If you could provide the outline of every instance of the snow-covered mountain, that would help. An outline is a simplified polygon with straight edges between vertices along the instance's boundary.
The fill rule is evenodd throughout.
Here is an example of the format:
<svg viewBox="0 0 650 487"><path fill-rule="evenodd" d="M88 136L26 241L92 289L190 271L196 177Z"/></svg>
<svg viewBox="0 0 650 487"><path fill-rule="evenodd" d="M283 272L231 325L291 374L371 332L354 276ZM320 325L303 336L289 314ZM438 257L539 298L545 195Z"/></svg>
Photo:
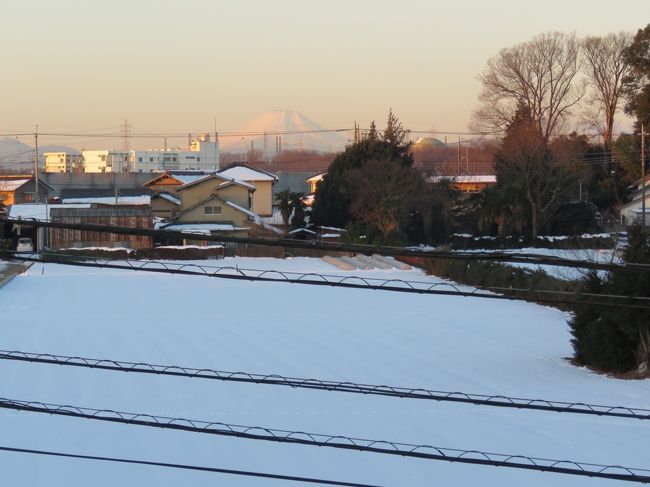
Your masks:
<svg viewBox="0 0 650 487"><path fill-rule="evenodd" d="M330 132L301 113L293 110L274 110L261 115L249 123L233 131L233 135L220 137L220 149L225 152L242 152L245 148L251 151L251 141L255 150L259 150L268 155L274 155L280 142L282 150L310 150L322 152L335 152L343 150L347 142L346 133Z"/></svg>

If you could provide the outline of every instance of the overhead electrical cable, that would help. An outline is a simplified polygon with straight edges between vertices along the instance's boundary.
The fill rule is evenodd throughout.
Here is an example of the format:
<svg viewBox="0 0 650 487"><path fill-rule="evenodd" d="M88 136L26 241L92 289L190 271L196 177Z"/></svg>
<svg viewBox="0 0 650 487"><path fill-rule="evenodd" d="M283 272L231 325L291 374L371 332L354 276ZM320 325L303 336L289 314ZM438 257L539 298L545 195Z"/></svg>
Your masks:
<svg viewBox="0 0 650 487"><path fill-rule="evenodd" d="M280 430L266 427L235 425L221 422L159 416L143 413L132 413L110 410L93 409L84 407L0 398L0 408L10 410L22 411L116 423L151 427L271 442L378 453L397 456L458 463L495 466L598 478L604 478L641 483L650 483L650 470L616 465L605 465L566 460L547 459L528 456L484 452L476 450L463 450L420 444L414 444L297 431Z"/></svg>
<svg viewBox="0 0 650 487"><path fill-rule="evenodd" d="M109 225L55 222L26 218L6 218L0 218L0 223L41 227L91 231L116 234L186 239L193 239L216 242L226 242L285 248L286 249L317 249L326 251L353 252L367 255L374 254L393 256L419 257L440 259L509 262L611 271L617 270L650 272L650 264L630 263L620 264L582 260L577 260L531 253L521 253L517 254L500 251L491 252L487 251L451 251L426 248L385 246L362 244L311 241L283 238L251 237L241 237L145 228L137 228Z"/></svg>
<svg viewBox="0 0 650 487"><path fill-rule="evenodd" d="M246 372L225 371L205 368L201 369L174 365L158 365L142 362L129 362L110 359L98 359L82 357L0 350L0 360L67 366L113 371L225 381L284 386L294 388L374 395L410 399L418 399L520 409L580 414L650 420L650 409L645 409L623 406L614 406L590 404L582 402L573 402L513 397L502 395L488 395L454 391L443 391L419 388L359 383L348 381L334 381L323 379L290 377L277 374L261 374Z"/></svg>
<svg viewBox="0 0 650 487"><path fill-rule="evenodd" d="M206 277L229 280L298 284L351 289L374 290L414 294L436 295L505 300L519 300L570 306L585 305L642 309L650 309L650 297L644 297L530 289L518 288L486 287L484 292L475 287L470 290L462 290L466 287L446 282L434 282L410 281L399 279L380 279L357 276L336 276L314 273L296 273L284 271L243 269L236 266L217 267L195 264L185 264L157 261L140 261L117 259L101 259L87 258L78 261L79 256L74 256L46 255L45 261L39 257L26 256L16 252L0 252L0 256L9 256L15 260L104 269L111 269Z"/></svg>
<svg viewBox="0 0 650 487"><path fill-rule="evenodd" d="M68 458L99 461L117 463L142 465L214 473L289 481L318 484L353 487L374 487L368 484L329 480L309 477L286 475L243 470L230 469L155 461L93 455L67 453L48 450L32 449L21 448L4 446L0 446L0 451Z"/></svg>

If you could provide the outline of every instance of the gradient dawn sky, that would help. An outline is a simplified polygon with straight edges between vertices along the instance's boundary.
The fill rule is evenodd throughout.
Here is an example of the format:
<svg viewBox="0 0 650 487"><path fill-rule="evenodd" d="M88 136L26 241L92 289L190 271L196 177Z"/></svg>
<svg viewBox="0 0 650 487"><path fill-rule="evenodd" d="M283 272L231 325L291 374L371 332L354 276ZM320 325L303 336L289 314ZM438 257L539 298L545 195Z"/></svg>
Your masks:
<svg viewBox="0 0 650 487"><path fill-rule="evenodd" d="M298 110L326 128L351 127L355 120L365 126L374 118L382 127L389 107L413 130L465 131L480 88L477 78L489 58L502 49L552 30L597 35L624 30L635 31L650 22L650 0L536 0L450 1L280 0L272 1L162 0L19 0L3 2L0 35L1 89L0 132L33 131L36 123L42 132L119 132L122 119L128 119L133 133L156 132L182 133L214 130L215 122L219 132L233 130L265 112L278 108Z"/></svg>

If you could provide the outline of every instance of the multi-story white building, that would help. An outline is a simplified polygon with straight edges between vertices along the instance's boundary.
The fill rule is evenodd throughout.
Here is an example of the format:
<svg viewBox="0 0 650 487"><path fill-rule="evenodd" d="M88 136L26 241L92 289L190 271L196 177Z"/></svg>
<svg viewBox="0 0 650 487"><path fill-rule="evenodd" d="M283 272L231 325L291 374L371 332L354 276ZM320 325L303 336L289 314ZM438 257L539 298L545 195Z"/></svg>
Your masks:
<svg viewBox="0 0 650 487"><path fill-rule="evenodd" d="M85 150L81 153L83 160L83 172L90 173L121 172L129 172L129 152L118 151L114 150Z"/></svg>
<svg viewBox="0 0 650 487"><path fill-rule="evenodd" d="M45 166L45 172L80 172L83 170L82 157L80 154L75 154L64 152L44 152Z"/></svg>
<svg viewBox="0 0 650 487"><path fill-rule="evenodd" d="M207 172L216 172L219 168L219 149L217 141L211 141L209 134L202 134L196 138L191 140L188 150L175 149L169 150L130 150L128 172L158 172L168 170L201 170Z"/></svg>

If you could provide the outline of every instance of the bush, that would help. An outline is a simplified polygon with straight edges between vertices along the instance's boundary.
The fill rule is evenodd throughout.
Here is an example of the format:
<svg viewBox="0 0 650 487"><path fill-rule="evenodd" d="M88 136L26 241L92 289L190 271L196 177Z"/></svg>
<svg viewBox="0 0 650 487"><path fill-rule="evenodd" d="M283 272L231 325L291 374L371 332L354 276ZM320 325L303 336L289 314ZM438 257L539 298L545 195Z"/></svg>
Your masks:
<svg viewBox="0 0 650 487"><path fill-rule="evenodd" d="M573 336L572 344L574 349L576 362L603 371L615 373L636 371L642 375L647 375L650 356L650 311L624 307L584 306L576 307L574 316L569 322ZM650 297L650 273L621 270L612 272L603 279L593 272L583 282L585 292L640 297ZM646 264L650 263L650 246L647 233L640 227L634 227L629 234L629 243L625 255L625 262Z"/></svg>

